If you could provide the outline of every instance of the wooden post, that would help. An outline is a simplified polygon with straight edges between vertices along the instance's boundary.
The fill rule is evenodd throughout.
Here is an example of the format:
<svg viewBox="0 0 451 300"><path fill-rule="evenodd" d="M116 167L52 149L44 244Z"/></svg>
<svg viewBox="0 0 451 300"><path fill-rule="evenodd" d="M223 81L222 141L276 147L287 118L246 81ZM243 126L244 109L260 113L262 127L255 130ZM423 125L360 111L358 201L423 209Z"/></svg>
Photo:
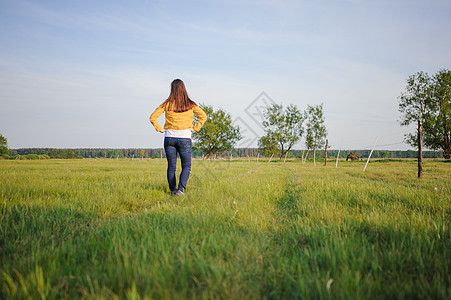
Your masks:
<svg viewBox="0 0 451 300"><path fill-rule="evenodd" d="M327 153L328 143L328 139L326 139L325 150L325 159L324 166L328 165L327 164Z"/></svg>
<svg viewBox="0 0 451 300"><path fill-rule="evenodd" d="M340 150L339 148L336 160L336 169L338 165L338 160L340 152Z"/></svg>
<svg viewBox="0 0 451 300"><path fill-rule="evenodd" d="M316 168L316 147L314 150L314 165Z"/></svg>
<svg viewBox="0 0 451 300"><path fill-rule="evenodd" d="M305 152L305 154L302 160L302 163L305 164L305 163L310 151L308 148Z"/></svg>
<svg viewBox="0 0 451 300"><path fill-rule="evenodd" d="M363 171L364 172L370 160L371 156L373 152L378 139L378 137L376 137L376 139L374 143L373 147L370 153L364 168Z"/></svg>
<svg viewBox="0 0 451 300"><path fill-rule="evenodd" d="M423 168L422 165L422 121L420 120L418 120L418 132L417 136L418 140L418 179L421 179L422 177Z"/></svg>
<svg viewBox="0 0 451 300"><path fill-rule="evenodd" d="M273 153L270 158L268 162L270 162L274 155L274 153Z"/></svg>

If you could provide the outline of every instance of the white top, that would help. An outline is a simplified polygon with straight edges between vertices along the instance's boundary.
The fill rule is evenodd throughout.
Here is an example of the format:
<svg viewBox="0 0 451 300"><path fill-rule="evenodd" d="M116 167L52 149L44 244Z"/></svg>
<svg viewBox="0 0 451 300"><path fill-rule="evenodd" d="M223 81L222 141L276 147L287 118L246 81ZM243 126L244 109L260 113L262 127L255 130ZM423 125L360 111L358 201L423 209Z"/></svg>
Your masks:
<svg viewBox="0 0 451 300"><path fill-rule="evenodd" d="M187 138L191 139L191 130L189 129L182 130L166 129L165 132L165 137L180 138Z"/></svg>

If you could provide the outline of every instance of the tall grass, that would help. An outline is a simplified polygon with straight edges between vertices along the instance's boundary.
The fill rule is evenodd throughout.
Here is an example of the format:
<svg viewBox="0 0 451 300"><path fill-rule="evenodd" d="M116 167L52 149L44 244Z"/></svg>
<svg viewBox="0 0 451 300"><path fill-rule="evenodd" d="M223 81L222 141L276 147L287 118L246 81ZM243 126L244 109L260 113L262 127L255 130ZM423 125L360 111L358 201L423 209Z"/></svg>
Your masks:
<svg viewBox="0 0 451 300"><path fill-rule="evenodd" d="M309 299L334 298L423 298L446 299L451 297L450 278L450 251L451 247L450 222L450 164L442 161L427 161L423 180L416 179L416 164L412 161L392 162L372 162L363 174L364 162L340 162L339 168L294 162L218 161L194 161L187 193L183 198L169 195L165 176L166 166L165 160L0 161L0 298L148 298L245 299L252 298L275 299L305 298Z"/></svg>

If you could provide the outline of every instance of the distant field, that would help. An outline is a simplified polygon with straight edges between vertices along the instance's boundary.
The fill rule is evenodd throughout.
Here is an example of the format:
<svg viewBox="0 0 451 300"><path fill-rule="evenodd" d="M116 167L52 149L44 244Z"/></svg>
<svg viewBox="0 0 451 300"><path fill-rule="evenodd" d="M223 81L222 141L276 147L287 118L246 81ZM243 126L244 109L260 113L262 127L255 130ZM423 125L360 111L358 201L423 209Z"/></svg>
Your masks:
<svg viewBox="0 0 451 300"><path fill-rule="evenodd" d="M414 298L451 299L451 233L451 163L438 160L426 160L423 180L416 179L416 161L371 161L366 171L362 172L365 162L340 162L338 169L332 161L325 168L320 162L314 167L312 162L286 161L194 161L187 194L183 197L170 196L167 189L165 160L86 160L0 161L0 298L62 298L237 299L261 298L274 299L345 299L368 298L373 299Z"/></svg>

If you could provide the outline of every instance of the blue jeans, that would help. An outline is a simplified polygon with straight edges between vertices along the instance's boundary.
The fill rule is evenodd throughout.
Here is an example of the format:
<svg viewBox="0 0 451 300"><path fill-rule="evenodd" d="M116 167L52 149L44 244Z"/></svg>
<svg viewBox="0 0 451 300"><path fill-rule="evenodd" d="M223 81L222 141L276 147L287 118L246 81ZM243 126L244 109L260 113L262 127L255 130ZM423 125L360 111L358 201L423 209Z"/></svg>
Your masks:
<svg viewBox="0 0 451 300"><path fill-rule="evenodd" d="M164 142L164 147L168 163L167 174L167 178L170 190L173 193L177 191L177 189L183 192L185 191L191 168L191 149L192 143L191 139L187 138L181 138L165 137ZM175 171L176 173L177 153L180 156L182 169L179 180L178 188L176 188L176 178Z"/></svg>

